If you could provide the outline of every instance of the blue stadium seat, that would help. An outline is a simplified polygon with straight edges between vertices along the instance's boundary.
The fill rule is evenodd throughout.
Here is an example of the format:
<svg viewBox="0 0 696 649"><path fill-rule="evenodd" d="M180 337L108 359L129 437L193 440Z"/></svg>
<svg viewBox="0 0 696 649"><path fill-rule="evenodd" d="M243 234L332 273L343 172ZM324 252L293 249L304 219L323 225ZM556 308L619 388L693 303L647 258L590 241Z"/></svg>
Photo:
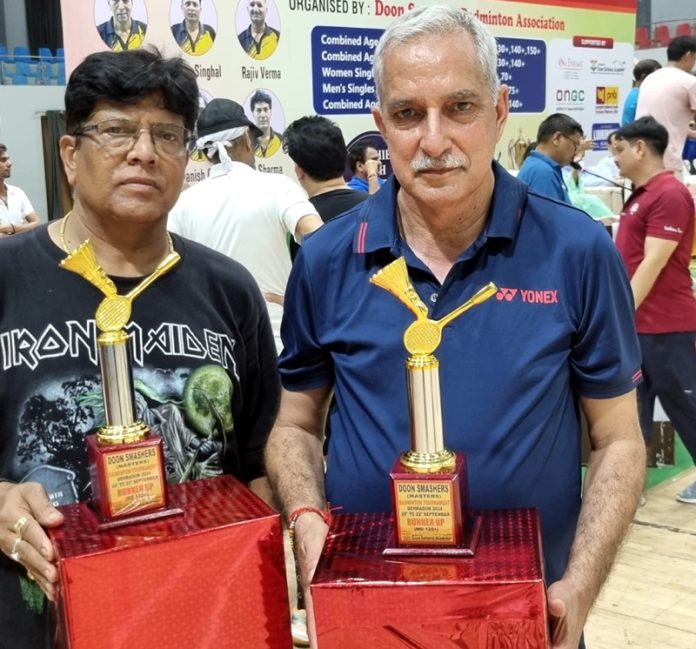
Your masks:
<svg viewBox="0 0 696 649"><path fill-rule="evenodd" d="M53 58L52 52L50 48L40 47L38 50L38 54L41 60L50 62Z"/></svg>
<svg viewBox="0 0 696 649"><path fill-rule="evenodd" d="M16 63L7 61L1 61L0 65L2 72L3 77L10 77L14 76L17 72L16 67Z"/></svg>
<svg viewBox="0 0 696 649"><path fill-rule="evenodd" d="M56 51L56 55L53 59L53 62L61 63L62 62L63 64L65 59L64 48L57 48Z"/></svg>
<svg viewBox="0 0 696 649"><path fill-rule="evenodd" d="M17 74L29 77L39 78L40 74L39 64L34 62L26 62L18 60L16 64L16 70Z"/></svg>
<svg viewBox="0 0 696 649"><path fill-rule="evenodd" d="M12 85L28 85L29 82L27 77L24 75L19 74L15 74L12 78Z"/></svg>
<svg viewBox="0 0 696 649"><path fill-rule="evenodd" d="M8 56L7 47L3 45L0 45L0 62L9 62L12 58Z"/></svg>
<svg viewBox="0 0 696 649"><path fill-rule="evenodd" d="M24 62L29 63L31 60L29 50L26 46L14 46L14 59L19 62Z"/></svg>

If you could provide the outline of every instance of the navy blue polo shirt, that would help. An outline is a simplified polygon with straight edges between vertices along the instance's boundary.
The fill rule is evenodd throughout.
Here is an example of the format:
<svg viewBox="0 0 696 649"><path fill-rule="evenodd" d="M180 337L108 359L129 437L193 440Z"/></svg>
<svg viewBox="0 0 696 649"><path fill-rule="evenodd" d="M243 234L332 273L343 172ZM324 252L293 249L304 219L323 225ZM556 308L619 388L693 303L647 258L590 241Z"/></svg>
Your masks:
<svg viewBox="0 0 696 649"><path fill-rule="evenodd" d="M517 177L535 191L570 205L572 204L563 176L561 165L556 162L549 157L537 151L532 151L522 164Z"/></svg>
<svg viewBox="0 0 696 649"><path fill-rule="evenodd" d="M442 286L400 237L395 218L396 181L392 176L380 192L347 213L332 220L306 240L294 264L286 294L282 336L285 347L279 363L283 387L295 391L334 385L336 400L332 409L326 480L327 498L346 512L390 511L389 471L396 457L410 446L403 334L415 316L390 293L369 283L369 277L399 256L405 256L413 285L435 320L447 315L491 280L499 287L496 295L448 324L438 349L445 441L447 448L468 454L470 505L477 508L536 507L540 509L549 580L559 579L567 559L580 505L580 429L576 397L611 398L632 390L640 376L640 355L634 327L632 296L622 262L604 228L582 212L534 193L494 162L495 190L486 226L476 241L459 257Z"/></svg>

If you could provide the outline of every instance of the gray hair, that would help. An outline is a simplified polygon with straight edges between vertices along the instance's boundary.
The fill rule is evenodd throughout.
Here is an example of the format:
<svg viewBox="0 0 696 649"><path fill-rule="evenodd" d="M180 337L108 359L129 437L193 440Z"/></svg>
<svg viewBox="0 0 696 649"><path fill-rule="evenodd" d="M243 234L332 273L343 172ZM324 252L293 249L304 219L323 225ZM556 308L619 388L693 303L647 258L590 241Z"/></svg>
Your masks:
<svg viewBox="0 0 696 649"><path fill-rule="evenodd" d="M444 5L433 5L418 8L406 13L391 24L383 34L375 50L374 59L374 76L378 102L382 100L382 87L384 76L384 59L387 52L396 47L425 36L433 36L439 38L446 35L464 32L472 38L476 51L480 69L487 83L493 102L497 101L500 85L497 75L496 63L497 57L497 46L494 38L483 24L472 14L465 10Z"/></svg>

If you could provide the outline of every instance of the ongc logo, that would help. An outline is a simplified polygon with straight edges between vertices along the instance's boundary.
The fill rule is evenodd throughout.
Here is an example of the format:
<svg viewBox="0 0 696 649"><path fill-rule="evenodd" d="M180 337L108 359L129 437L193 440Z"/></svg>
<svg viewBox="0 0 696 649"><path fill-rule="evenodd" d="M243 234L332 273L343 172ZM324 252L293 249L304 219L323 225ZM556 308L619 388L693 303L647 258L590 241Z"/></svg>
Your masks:
<svg viewBox="0 0 696 649"><path fill-rule="evenodd" d="M582 89L559 89L556 92L556 100L557 104L572 104L583 103L585 100L585 91Z"/></svg>

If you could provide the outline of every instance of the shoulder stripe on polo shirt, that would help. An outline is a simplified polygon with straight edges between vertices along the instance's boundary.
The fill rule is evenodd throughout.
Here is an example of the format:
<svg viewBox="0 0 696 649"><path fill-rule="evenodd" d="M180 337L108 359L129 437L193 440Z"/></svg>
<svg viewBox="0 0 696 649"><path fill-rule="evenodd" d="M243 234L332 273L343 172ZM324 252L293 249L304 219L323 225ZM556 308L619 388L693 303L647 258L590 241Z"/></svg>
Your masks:
<svg viewBox="0 0 696 649"><path fill-rule="evenodd" d="M632 376L631 379L633 383L637 383L642 377L642 369L638 369Z"/></svg>
<svg viewBox="0 0 696 649"><path fill-rule="evenodd" d="M368 224L367 221L361 221L359 228L357 246L357 252L361 254L365 254L365 241L367 229Z"/></svg>

